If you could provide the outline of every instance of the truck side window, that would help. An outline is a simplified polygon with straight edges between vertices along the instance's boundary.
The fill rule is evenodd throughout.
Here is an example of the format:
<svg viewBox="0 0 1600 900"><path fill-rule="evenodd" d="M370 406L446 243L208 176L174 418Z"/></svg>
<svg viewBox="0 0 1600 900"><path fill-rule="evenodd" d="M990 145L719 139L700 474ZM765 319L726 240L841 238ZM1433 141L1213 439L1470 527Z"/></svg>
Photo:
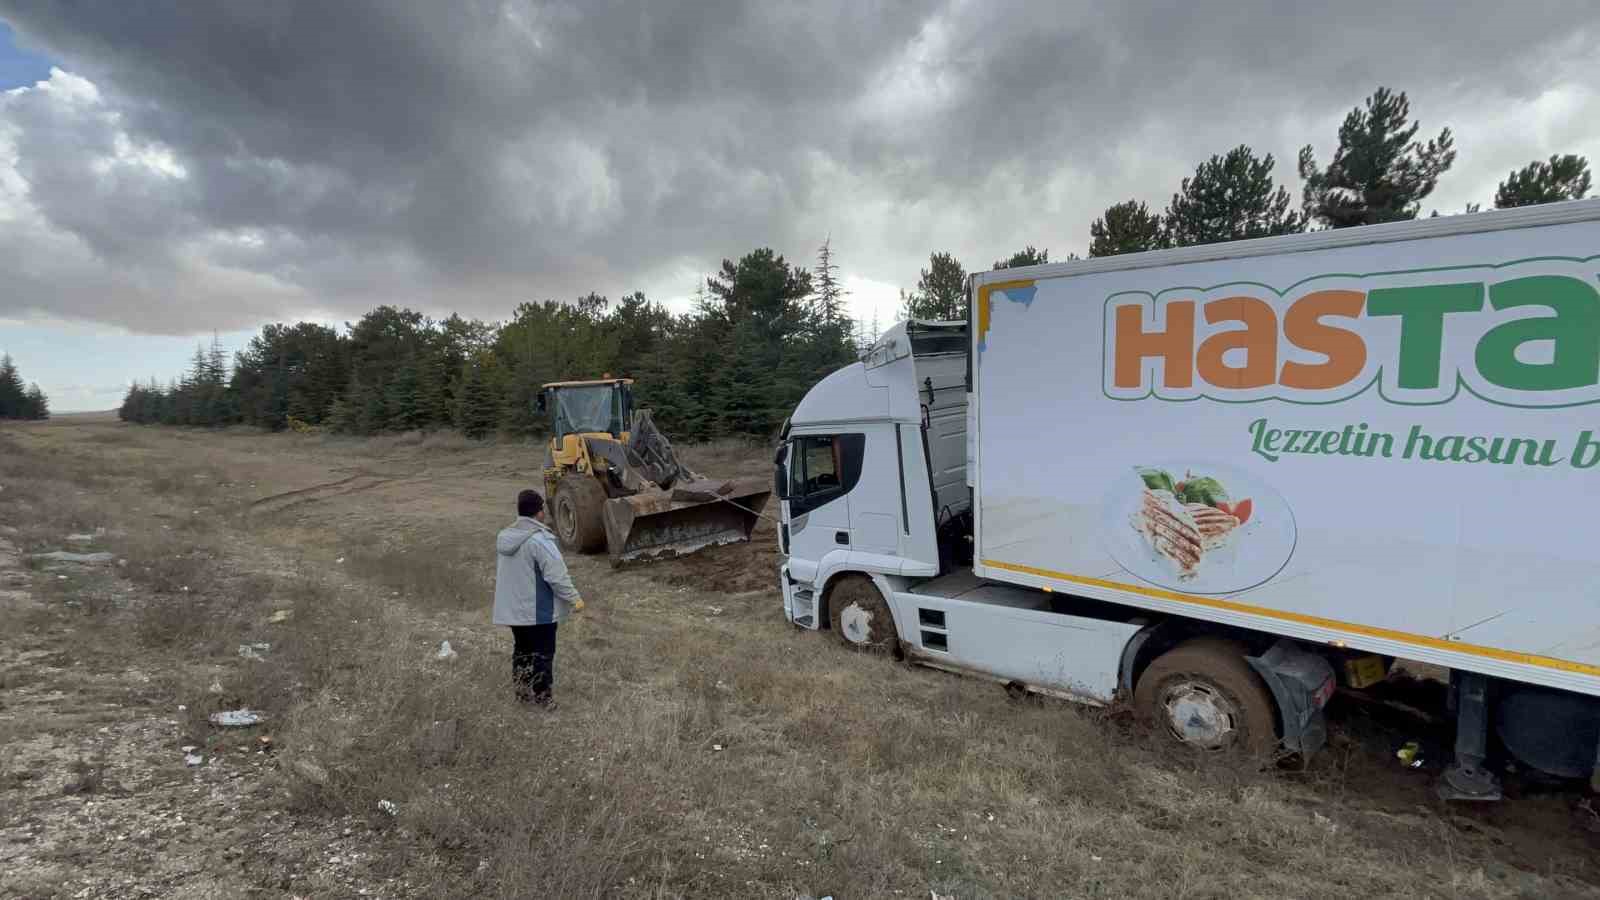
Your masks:
<svg viewBox="0 0 1600 900"><path fill-rule="evenodd" d="M797 515L823 505L847 493L860 480L866 435L858 433L833 435L811 435L795 438L789 460L791 514Z"/></svg>

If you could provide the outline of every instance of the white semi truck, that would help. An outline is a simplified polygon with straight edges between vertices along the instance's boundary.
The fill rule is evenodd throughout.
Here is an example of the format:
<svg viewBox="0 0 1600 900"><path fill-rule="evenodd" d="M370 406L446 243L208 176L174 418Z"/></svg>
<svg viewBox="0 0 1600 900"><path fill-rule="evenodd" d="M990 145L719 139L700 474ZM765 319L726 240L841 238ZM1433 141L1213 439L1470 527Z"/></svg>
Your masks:
<svg viewBox="0 0 1600 900"><path fill-rule="evenodd" d="M1449 669L1456 756L1438 786L1454 798L1499 797L1496 763L1505 757L1556 776L1595 779L1600 743L1600 264L1600 200L1578 202L984 272L970 277L968 322L907 322L889 329L860 361L823 378L791 413L776 458L784 606L790 622L923 663L1097 704L1121 699L1186 743L1313 752L1325 741L1322 708L1337 687L1368 688L1404 659Z"/></svg>

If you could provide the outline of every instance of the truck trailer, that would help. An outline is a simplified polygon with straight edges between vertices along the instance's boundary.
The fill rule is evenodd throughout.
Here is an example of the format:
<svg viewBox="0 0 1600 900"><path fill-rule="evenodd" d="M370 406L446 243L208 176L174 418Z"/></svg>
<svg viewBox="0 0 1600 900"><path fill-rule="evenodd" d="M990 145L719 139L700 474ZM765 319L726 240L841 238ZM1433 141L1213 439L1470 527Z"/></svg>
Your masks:
<svg viewBox="0 0 1600 900"><path fill-rule="evenodd" d="M816 383L788 417L775 460L785 617L860 647L1091 704L1122 702L1178 739L1203 748L1312 753L1326 741L1323 708L1336 689L1366 689L1404 660L1447 670L1456 755L1437 786L1455 799L1497 799L1501 757L1549 774L1600 783L1600 564L1594 520L1600 486L1600 199L982 272L969 278L966 322L907 321L890 328L861 359Z"/></svg>

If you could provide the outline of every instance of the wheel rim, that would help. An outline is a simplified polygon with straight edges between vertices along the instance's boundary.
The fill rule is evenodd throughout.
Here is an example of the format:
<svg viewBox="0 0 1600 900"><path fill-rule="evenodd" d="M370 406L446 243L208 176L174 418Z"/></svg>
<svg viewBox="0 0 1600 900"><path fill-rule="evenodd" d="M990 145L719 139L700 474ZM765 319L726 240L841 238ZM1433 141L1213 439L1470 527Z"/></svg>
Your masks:
<svg viewBox="0 0 1600 900"><path fill-rule="evenodd" d="M1197 681L1182 681L1165 690L1162 706L1167 726L1177 738L1185 743L1211 750L1225 747L1231 744L1237 735L1240 712L1232 701L1211 684Z"/></svg>
<svg viewBox="0 0 1600 900"><path fill-rule="evenodd" d="M557 503L557 523L563 539L569 543L575 541L577 530L576 514L574 507L569 498L562 497Z"/></svg>
<svg viewBox="0 0 1600 900"><path fill-rule="evenodd" d="M864 645L872 643L873 639L871 624L873 617L872 612L864 608L859 603L850 603L841 610L840 617L841 633L845 640L853 644Z"/></svg>

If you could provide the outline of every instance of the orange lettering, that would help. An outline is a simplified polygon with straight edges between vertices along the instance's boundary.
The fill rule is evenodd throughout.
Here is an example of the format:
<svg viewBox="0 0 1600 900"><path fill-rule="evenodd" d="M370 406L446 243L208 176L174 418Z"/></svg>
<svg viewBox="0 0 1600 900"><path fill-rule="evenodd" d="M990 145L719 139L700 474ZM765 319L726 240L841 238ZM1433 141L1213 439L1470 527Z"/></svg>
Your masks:
<svg viewBox="0 0 1600 900"><path fill-rule="evenodd" d="M1294 346L1326 356L1326 362L1311 364L1288 361L1283 364L1280 382L1284 387L1307 390L1321 390L1339 387L1356 378L1363 371L1367 357L1367 346L1359 334L1343 328L1324 324L1319 320L1325 315L1352 318L1359 316L1365 303L1365 293L1348 290L1325 290L1311 293L1299 298L1289 307L1284 319L1284 334Z"/></svg>
<svg viewBox="0 0 1600 900"><path fill-rule="evenodd" d="M1114 385L1120 388L1138 388L1142 381L1143 360L1151 356L1163 359L1163 386L1170 388L1189 388L1193 382L1192 364L1195 317L1194 301L1178 301L1165 304L1166 332L1145 332L1143 326L1143 308L1137 304L1116 308Z"/></svg>
<svg viewBox="0 0 1600 900"><path fill-rule="evenodd" d="M1215 386L1237 389L1256 388L1272 384L1276 375L1277 325L1276 313L1266 301L1250 297L1231 297L1210 302L1205 305L1205 320L1210 324L1228 321L1244 322L1245 328L1214 334L1200 345L1196 358L1196 367L1202 379ZM1237 367L1227 365L1223 358L1226 351L1242 348L1245 352L1245 364Z"/></svg>

